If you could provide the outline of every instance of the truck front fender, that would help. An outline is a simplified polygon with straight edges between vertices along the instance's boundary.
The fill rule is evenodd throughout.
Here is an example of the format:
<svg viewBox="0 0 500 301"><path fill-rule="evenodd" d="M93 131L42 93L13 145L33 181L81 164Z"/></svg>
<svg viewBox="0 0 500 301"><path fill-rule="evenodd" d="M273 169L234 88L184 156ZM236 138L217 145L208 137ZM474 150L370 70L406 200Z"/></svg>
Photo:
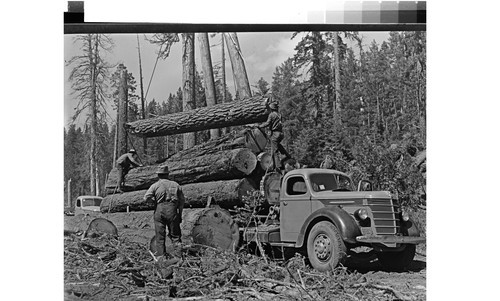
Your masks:
<svg viewBox="0 0 500 301"><path fill-rule="evenodd" d="M337 228L339 230L343 240L349 243L356 243L356 237L362 235L359 227L355 220L347 212L336 206L329 207L323 208L313 212L306 220L303 225L301 229L296 243L296 247L303 247L304 242L307 238L306 236L313 225L320 221L329 221L333 223Z"/></svg>

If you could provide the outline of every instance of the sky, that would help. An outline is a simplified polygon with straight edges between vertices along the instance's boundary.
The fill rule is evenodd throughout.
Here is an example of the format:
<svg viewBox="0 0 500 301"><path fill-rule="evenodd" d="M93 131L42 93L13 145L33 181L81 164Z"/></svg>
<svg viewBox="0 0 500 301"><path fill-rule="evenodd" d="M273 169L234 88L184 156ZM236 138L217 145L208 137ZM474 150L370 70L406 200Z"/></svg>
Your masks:
<svg viewBox="0 0 500 301"><path fill-rule="evenodd" d="M292 40L292 32L273 32L269 33L237 33L243 55L250 85L254 85L262 77L271 85L272 77L276 67L281 65L286 59L294 55L294 49L301 38L300 34ZM166 60L159 59L155 70L146 99L147 103L154 99L161 102L167 99L168 95L176 92L181 85L182 68L181 61L182 46L180 42L173 45L169 56ZM112 53L106 54L106 59L113 64L123 63L135 78L139 89L139 65L136 34L115 34L111 36L115 44ZM139 39L141 54L144 90L145 97L157 56L158 46L150 43L145 39L145 35L140 34ZM68 126L78 101L72 94L71 84L68 79L72 66L64 66L64 86L64 126ZM68 61L72 56L80 54L80 44L74 42L75 35L64 35L64 60ZM389 37L388 32L361 32L363 42L367 47L374 39L379 45ZM221 63L220 34L210 38L212 62L215 65ZM226 49L226 79L229 91L235 96L235 91L230 62ZM201 64L197 37L195 43L195 59L197 71L201 73ZM82 125L86 117L82 116L76 121L78 125ZM108 113L114 118L115 114L109 109Z"/></svg>

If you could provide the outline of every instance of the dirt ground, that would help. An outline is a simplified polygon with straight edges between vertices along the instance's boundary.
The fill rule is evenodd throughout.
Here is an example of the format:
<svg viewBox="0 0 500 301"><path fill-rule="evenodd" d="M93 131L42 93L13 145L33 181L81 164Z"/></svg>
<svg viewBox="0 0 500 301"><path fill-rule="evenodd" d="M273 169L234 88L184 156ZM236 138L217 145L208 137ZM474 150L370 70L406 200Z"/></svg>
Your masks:
<svg viewBox="0 0 500 301"><path fill-rule="evenodd" d="M425 246L418 246L417 254L408 270L403 272L385 271L374 257L361 261L349 260L346 265L327 273L319 273L311 268L304 257L298 255L285 261L251 255L245 248L239 253L228 253L200 246L185 244L182 249L182 260L176 261L156 262L148 250L148 243L154 232L150 224L150 214L145 213L140 217L114 216L120 234L118 238L103 236L88 237L82 240L82 231L94 217L65 217L65 254L64 258L65 300L305 300L426 300L426 265ZM145 229L145 234L137 235L135 229Z"/></svg>

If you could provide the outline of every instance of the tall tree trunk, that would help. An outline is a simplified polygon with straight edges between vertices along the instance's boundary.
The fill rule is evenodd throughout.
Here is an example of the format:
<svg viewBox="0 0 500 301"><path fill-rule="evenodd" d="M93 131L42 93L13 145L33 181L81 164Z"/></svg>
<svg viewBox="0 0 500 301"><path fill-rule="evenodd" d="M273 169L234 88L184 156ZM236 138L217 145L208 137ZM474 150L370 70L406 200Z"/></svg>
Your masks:
<svg viewBox="0 0 500 301"><path fill-rule="evenodd" d="M120 77L120 84L118 98L119 98L118 113L118 118L119 122L118 127L118 150L119 154L125 154L128 150L127 135L127 131L125 125L127 123L128 113L128 96L127 75L127 71L126 67L122 64L118 66Z"/></svg>
<svg viewBox="0 0 500 301"><path fill-rule="evenodd" d="M141 113L142 119L145 119L145 102L143 90L143 83L142 66L140 48L139 38L137 34L136 36L137 37L138 51L139 61L140 81L141 103ZM143 137L143 152L146 157L147 154L147 137Z"/></svg>
<svg viewBox="0 0 500 301"><path fill-rule="evenodd" d="M212 63L211 57L209 40L208 33L200 33L199 36L200 48L201 60L203 72L205 87L205 91L207 107L215 106L216 102L216 95ZM210 138L213 139L220 137L219 129L210 129Z"/></svg>
<svg viewBox="0 0 500 301"><path fill-rule="evenodd" d="M221 67L222 87L222 92L221 90L222 98L222 103L226 103L227 101L226 96L227 98L226 87L226 82L225 61L225 50L224 35L225 34L221 33ZM224 135L231 131L229 127L224 127L226 128L222 128L222 134Z"/></svg>
<svg viewBox="0 0 500 301"><path fill-rule="evenodd" d="M239 98L240 99L251 97L251 93L249 81L247 75L245 66L241 50L238 39L236 33L232 32L233 33L224 33L229 54L236 86Z"/></svg>
<svg viewBox="0 0 500 301"><path fill-rule="evenodd" d="M96 166L96 155L97 133L97 90L96 92L97 84L97 70L98 48L98 35L95 35L94 46L92 44L92 35L89 35L89 48L90 50L89 55L91 70L91 91L90 114L90 171L90 183L91 195L96 195L96 187L95 182L96 176L95 172Z"/></svg>
<svg viewBox="0 0 500 301"><path fill-rule="evenodd" d="M194 41L194 33L182 33L183 45L183 50L182 61L183 71L182 75L183 87L183 111L187 111L192 110L196 108L195 101L195 64ZM195 133L190 132L184 134L184 149L188 149L196 145L196 137Z"/></svg>
<svg viewBox="0 0 500 301"><path fill-rule="evenodd" d="M334 56L334 71L335 85L334 83L335 89L335 101L333 106L334 108L334 121L340 123L341 119L340 118L340 70L339 53L338 36L338 32L333 32L333 36Z"/></svg>

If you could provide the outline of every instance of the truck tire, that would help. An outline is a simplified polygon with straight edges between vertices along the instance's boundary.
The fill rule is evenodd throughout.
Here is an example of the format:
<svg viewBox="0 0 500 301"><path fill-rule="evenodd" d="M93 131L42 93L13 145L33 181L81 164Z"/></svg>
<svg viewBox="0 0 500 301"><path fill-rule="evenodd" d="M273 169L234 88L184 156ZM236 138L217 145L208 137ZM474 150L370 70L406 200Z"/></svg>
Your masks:
<svg viewBox="0 0 500 301"><path fill-rule="evenodd" d="M325 221L321 221L313 226L308 236L307 243L307 254L312 267L319 271L326 271L331 270L344 261L346 257L346 247L337 228L331 222Z"/></svg>
<svg viewBox="0 0 500 301"><path fill-rule="evenodd" d="M416 245L412 244L407 244L405 248L401 251L397 252L393 252L377 253L377 257L382 266L390 270L395 271L401 271L407 269L413 260L416 250Z"/></svg>

